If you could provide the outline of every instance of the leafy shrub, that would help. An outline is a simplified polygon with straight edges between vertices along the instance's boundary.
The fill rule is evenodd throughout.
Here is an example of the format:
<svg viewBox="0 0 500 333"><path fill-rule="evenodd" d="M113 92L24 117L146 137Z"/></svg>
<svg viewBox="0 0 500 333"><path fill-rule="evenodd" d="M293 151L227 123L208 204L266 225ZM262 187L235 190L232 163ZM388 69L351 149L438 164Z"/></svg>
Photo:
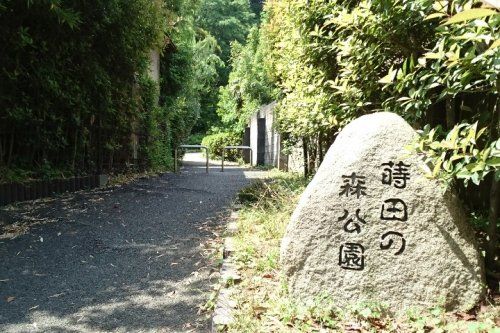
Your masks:
<svg viewBox="0 0 500 333"><path fill-rule="evenodd" d="M470 181L477 185L486 178L489 173L495 173L495 179L500 180L500 138L493 142L482 143L482 135L487 128L477 131L477 122L471 125L464 123L457 125L444 137L443 131L440 126L432 129L427 125L420 133L420 140L414 144L414 149L425 156L425 162L433 166L432 173L428 176L437 177L449 184L455 178L463 181L466 186Z"/></svg>
<svg viewBox="0 0 500 333"><path fill-rule="evenodd" d="M195 145L201 144L202 141L205 135L206 134L199 133L195 133L197 134L191 134L186 141L186 144Z"/></svg>
<svg viewBox="0 0 500 333"><path fill-rule="evenodd" d="M232 133L226 132L222 132L220 133L212 134L204 137L201 144L207 146L210 151L210 158L221 158L224 146L241 145L241 139L236 135ZM239 155L239 152L235 150L230 150L225 152L225 160L236 161Z"/></svg>

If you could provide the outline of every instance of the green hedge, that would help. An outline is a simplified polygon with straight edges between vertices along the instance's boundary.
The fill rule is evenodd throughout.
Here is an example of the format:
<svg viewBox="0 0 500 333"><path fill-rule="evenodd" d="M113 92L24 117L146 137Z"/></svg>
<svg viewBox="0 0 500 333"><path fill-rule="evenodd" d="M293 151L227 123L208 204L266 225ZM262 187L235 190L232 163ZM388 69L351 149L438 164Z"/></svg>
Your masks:
<svg viewBox="0 0 500 333"><path fill-rule="evenodd" d="M204 137L201 144L208 147L210 151L210 158L221 158L222 152L224 146L235 145L241 145L241 138L233 133L221 132L223 133L218 133L209 135ZM227 151L225 156L226 160L236 161L240 154L237 150L231 150Z"/></svg>

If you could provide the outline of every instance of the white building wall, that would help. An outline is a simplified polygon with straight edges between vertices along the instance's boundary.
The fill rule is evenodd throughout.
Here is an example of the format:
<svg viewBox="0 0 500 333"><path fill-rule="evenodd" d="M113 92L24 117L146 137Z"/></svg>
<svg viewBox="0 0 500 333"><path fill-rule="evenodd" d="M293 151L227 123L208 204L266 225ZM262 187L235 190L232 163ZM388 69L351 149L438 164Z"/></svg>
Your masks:
<svg viewBox="0 0 500 333"><path fill-rule="evenodd" d="M153 49L150 53L150 61L149 72L152 79L159 83L160 79L160 56L159 51Z"/></svg>
<svg viewBox="0 0 500 333"><path fill-rule="evenodd" d="M266 118L265 141L264 164L274 166L287 171L303 173L304 171L303 151L301 143L298 144L291 149L289 155L283 155L282 148L281 136L277 131L275 127L275 116L274 111L276 104L275 102L263 106L253 114L249 122L250 132L250 147L252 148L253 158L253 163L257 163L258 121L259 118Z"/></svg>
<svg viewBox="0 0 500 333"><path fill-rule="evenodd" d="M257 112L251 117L250 122L250 146L252 149L252 159L254 166L257 162L257 145L258 127L258 123L257 119L259 118L261 112Z"/></svg>

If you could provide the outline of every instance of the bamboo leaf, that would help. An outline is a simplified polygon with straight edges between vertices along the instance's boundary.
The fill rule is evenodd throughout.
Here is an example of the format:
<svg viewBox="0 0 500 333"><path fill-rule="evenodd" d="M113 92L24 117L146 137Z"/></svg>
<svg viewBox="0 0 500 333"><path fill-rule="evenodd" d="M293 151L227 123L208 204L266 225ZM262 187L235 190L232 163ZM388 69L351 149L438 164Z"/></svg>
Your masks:
<svg viewBox="0 0 500 333"><path fill-rule="evenodd" d="M425 17L424 20L430 20L436 18L440 18L446 16L446 14L445 13L441 13L435 12L437 13L433 13Z"/></svg>
<svg viewBox="0 0 500 333"><path fill-rule="evenodd" d="M456 14L446 21L443 25L448 25L463 22L469 20L486 17L488 16L497 15L498 13L494 10L483 8L474 8Z"/></svg>
<svg viewBox="0 0 500 333"><path fill-rule="evenodd" d="M498 47L500 47L500 39L496 39L498 40L495 40L489 48L488 50L492 50Z"/></svg>

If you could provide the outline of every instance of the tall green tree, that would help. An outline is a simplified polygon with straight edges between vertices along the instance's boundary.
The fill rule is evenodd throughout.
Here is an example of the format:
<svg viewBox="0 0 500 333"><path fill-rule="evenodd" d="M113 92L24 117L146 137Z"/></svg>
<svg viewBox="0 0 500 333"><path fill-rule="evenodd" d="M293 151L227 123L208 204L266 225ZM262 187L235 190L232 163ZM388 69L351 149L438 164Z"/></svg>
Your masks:
<svg viewBox="0 0 500 333"><path fill-rule="evenodd" d="M218 93L219 87L227 84L228 79L231 68L230 58L231 56L231 43L236 42L243 43L251 27L257 22L256 15L252 10L258 10L258 6L252 8L249 0L201 0L200 6L197 14L196 25L217 39L218 49L218 54L223 63L217 66L218 80L214 82L210 90L203 94L201 108L201 116L195 128L196 132L206 132L212 127L220 122L220 120L216 112L218 100ZM254 0L253 4L259 5Z"/></svg>
<svg viewBox="0 0 500 333"><path fill-rule="evenodd" d="M224 130L235 133L239 133L245 128L251 115L257 111L261 105L269 103L276 97L277 91L269 76L264 64L264 54L265 50L262 44L262 39L258 27L254 27L250 31L244 45L237 42L232 43L231 48L232 57L230 61L232 70L229 76L228 84L220 89L218 108L218 112L221 118Z"/></svg>
<svg viewBox="0 0 500 333"><path fill-rule="evenodd" d="M249 0L202 0L200 10L197 19L197 24L203 29L207 31L216 38L221 50L221 58L225 63L229 62L231 54L231 43L235 41L243 44L252 25L256 23L256 17L251 9ZM220 85L226 85L230 70L230 66L220 69Z"/></svg>

